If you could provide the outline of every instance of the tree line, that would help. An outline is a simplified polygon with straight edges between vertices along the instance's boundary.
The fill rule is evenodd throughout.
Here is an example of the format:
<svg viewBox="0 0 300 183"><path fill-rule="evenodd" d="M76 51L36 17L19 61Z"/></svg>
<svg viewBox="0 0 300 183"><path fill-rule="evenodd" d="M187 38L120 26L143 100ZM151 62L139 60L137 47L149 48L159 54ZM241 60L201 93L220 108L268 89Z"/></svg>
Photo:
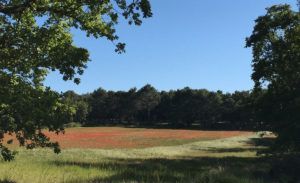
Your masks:
<svg viewBox="0 0 300 183"><path fill-rule="evenodd" d="M148 84L139 89L133 88L127 91L107 91L101 88L87 94L79 95L72 91L63 92L63 100L69 105L73 106L74 111L72 120L86 126L103 125L117 125L115 124L142 126L165 126L177 128L190 128L213 129L234 129L238 130L263 129L267 128L267 124L263 123L256 119L255 112L253 94L251 91L237 91L233 93L224 93L221 91L209 91L205 89L193 89L186 87L182 89L166 91L159 91L152 86Z"/></svg>

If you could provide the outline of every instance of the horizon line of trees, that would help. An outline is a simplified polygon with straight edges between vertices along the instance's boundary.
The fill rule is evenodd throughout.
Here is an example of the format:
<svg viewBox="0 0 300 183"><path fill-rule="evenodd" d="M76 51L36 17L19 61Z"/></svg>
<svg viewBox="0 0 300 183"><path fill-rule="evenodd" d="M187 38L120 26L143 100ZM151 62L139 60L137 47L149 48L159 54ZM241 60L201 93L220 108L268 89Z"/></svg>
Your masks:
<svg viewBox="0 0 300 183"><path fill-rule="evenodd" d="M63 100L74 107L75 111L73 117L73 122L78 122L85 126L112 125L122 124L123 125L148 126L166 126L178 128L190 128L195 127L203 129L225 129L248 130L257 130L268 129L268 125L258 120L255 111L255 98L252 91L236 91L233 93L224 93L221 91L209 91L205 89L192 89L188 87L181 89L166 91L159 91L148 84L139 89L135 88L124 91L106 91L102 87L90 93L80 95L72 91L63 92Z"/></svg>

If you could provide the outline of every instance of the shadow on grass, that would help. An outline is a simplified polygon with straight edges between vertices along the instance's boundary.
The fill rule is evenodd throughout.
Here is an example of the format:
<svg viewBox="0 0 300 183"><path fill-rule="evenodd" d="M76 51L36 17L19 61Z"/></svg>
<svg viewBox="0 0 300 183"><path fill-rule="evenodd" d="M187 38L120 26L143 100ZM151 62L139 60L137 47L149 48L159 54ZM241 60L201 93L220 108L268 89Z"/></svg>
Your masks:
<svg viewBox="0 0 300 183"><path fill-rule="evenodd" d="M272 137L266 137L262 138L250 138L248 142L249 145L256 146L270 147L271 146L275 143L276 138Z"/></svg>
<svg viewBox="0 0 300 183"><path fill-rule="evenodd" d="M17 183L15 181L7 180L0 180L0 183Z"/></svg>
<svg viewBox="0 0 300 183"><path fill-rule="evenodd" d="M205 182L209 183L214 182L234 183L247 182L266 182L279 183L283 182L300 183L300 157L296 156L275 157L273 156L262 156L260 157L225 157L221 158L213 157L183 157L172 159L163 158L151 159L120 159L116 158L112 159L107 159L102 162L59 161L52 161L51 164L58 167L71 167L76 166L87 170L92 169L107 171L111 173L112 175L108 177L98 177L83 181L95 183L98 182ZM227 149L215 149L216 152L234 152L255 151L254 148L231 148ZM81 182L84 180L73 180L68 183Z"/></svg>
<svg viewBox="0 0 300 183"><path fill-rule="evenodd" d="M255 152L259 149L257 148L211 148L207 150L204 151L215 153L235 153L250 152Z"/></svg>
<svg viewBox="0 0 300 183"><path fill-rule="evenodd" d="M102 177L94 178L90 180L86 180L86 182L244 182L261 182L274 182L269 173L271 168L270 165L273 160L269 158L249 158L229 157L219 158L197 157L198 158L162 159L112 159L107 162L99 163L76 162L64 161L57 161L51 162L56 166L62 167L71 166L78 166L85 169L96 169L108 171L112 171L112 176L104 178ZM76 180L72 180L71 182L76 182Z"/></svg>

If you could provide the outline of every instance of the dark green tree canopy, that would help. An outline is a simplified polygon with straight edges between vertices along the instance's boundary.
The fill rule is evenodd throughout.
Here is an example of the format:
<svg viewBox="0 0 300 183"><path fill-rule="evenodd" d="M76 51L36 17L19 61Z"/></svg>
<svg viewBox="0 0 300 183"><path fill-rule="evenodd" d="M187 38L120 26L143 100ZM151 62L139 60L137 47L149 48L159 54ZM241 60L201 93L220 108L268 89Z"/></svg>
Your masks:
<svg viewBox="0 0 300 183"><path fill-rule="evenodd" d="M261 113L261 119L267 122L272 126L274 131L278 133L278 148L284 151L300 150L300 63L300 13L292 10L289 5L281 5L268 8L266 15L259 17L256 22L252 35L246 40L247 44L247 47L252 47L253 57L253 71L252 78L255 83L255 90L260 92L262 88L266 90L260 100L258 109Z"/></svg>
<svg viewBox="0 0 300 183"><path fill-rule="evenodd" d="M286 86L293 84L290 82L297 82L299 79L299 75L294 71L299 71L299 54L300 33L299 26L300 16L298 12L292 11L290 5L283 5L281 6L274 6L267 9L267 14L258 18L252 35L247 40L247 47L252 47L253 53L253 70L252 79L255 81L256 87L261 87L265 83L269 87L271 87L277 83L280 83ZM282 82L284 81L289 82L289 83Z"/></svg>
<svg viewBox="0 0 300 183"><path fill-rule="evenodd" d="M59 71L62 75L64 80L72 80L76 83L80 82L78 75L82 75L90 56L87 49L74 45L72 35L70 31L73 28L79 29L85 32L87 36L92 36L96 38L104 38L116 45L116 52L121 53L125 51L125 44L117 42L118 38L115 27L121 17L127 20L129 24L141 25L143 18L147 18L152 16L150 4L148 0L135 0L131 1L121 0L0 0L0 112L0 151L6 160L10 160L12 157L8 150L3 144L3 135L8 133L16 135L21 145L31 148L38 146L48 146L55 147L57 153L59 151L57 143L50 143L48 138L42 132L43 127L58 133L63 130L63 123L67 123L74 114L74 108L64 103L59 94L43 86L43 81L50 71Z"/></svg>
<svg viewBox="0 0 300 183"><path fill-rule="evenodd" d="M100 88L89 94L86 94L81 97L86 97L90 108L86 125L90 126L99 125L123 125L149 127L157 127L186 128L217 129L253 130L264 129L264 124L259 124L254 119L252 100L252 92L248 91L237 91L233 93L226 93L224 94L220 91L215 92L202 89L193 89L186 87L182 89L166 91L158 91L152 86L148 84L139 89L133 88L127 91L107 91ZM78 101L82 100L79 97Z"/></svg>

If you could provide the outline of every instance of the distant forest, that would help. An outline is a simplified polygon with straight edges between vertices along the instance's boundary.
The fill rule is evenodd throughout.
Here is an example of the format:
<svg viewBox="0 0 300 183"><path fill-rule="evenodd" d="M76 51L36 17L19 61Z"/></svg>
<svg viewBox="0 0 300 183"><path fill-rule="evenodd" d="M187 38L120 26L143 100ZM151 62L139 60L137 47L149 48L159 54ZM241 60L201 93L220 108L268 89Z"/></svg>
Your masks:
<svg viewBox="0 0 300 183"><path fill-rule="evenodd" d="M215 92L204 89L192 89L187 87L182 89L158 92L152 85L146 85L139 89L133 88L127 91L107 91L100 88L91 93L79 95L72 91L63 92L63 101L72 106L74 110L72 121L79 123L84 126L115 125L126 125L160 127L165 126L179 128L221 129L240 130L258 130L269 129L268 124L259 121L256 115L260 114L255 111L256 102L259 97L251 91L237 91L233 93L224 93L220 91Z"/></svg>

